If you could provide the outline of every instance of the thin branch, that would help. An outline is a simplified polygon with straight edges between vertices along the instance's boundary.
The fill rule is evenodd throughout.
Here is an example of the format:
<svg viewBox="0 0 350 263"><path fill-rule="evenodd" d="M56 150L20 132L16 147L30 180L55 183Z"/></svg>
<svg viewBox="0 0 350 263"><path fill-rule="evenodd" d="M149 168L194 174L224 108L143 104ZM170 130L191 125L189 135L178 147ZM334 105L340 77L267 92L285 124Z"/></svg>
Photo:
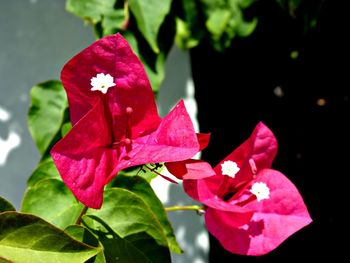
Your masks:
<svg viewBox="0 0 350 263"><path fill-rule="evenodd" d="M166 212L181 211L186 211L190 210L195 211L200 214L203 214L205 211L205 207L203 206L194 205L190 206L178 206L166 207L165 210Z"/></svg>
<svg viewBox="0 0 350 263"><path fill-rule="evenodd" d="M84 207L81 212L77 220L76 219L76 224L79 225L81 224L82 219L83 215L85 215L88 209L88 206L84 206Z"/></svg>

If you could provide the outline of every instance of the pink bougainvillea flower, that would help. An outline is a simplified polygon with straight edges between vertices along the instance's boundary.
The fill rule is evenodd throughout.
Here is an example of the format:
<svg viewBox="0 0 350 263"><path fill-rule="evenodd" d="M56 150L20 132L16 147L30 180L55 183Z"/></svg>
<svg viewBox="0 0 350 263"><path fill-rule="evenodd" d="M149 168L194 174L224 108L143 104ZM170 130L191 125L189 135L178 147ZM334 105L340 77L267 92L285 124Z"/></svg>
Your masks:
<svg viewBox="0 0 350 263"><path fill-rule="evenodd" d="M233 253L244 255L263 255L274 249L291 235L312 222L306 206L297 188L281 173L270 168L277 151L277 142L274 135L261 121L255 128L250 137L241 145L223 160L214 168L216 175L198 180L184 180L184 189L188 195L206 206L205 222L209 232L218 239L224 248Z"/></svg>
<svg viewBox="0 0 350 263"><path fill-rule="evenodd" d="M199 145L193 125L182 100L179 102L168 115L161 119L157 111L154 95L142 64L138 58L131 49L127 41L119 33L98 40L75 56L62 68L61 79L68 97L71 120L73 124L72 130L52 148L51 154L61 176L78 200L87 206L94 208L100 208L102 203L104 186L113 179L118 172L125 168L142 164L179 161L190 158L199 151Z"/></svg>

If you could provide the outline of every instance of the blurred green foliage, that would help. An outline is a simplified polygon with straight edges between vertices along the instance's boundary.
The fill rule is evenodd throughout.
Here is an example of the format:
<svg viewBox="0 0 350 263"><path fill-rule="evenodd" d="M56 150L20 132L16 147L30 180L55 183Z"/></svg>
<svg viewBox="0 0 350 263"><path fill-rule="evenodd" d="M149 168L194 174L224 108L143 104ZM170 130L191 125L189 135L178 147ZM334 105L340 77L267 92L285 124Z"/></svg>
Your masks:
<svg viewBox="0 0 350 263"><path fill-rule="evenodd" d="M251 11L248 17L247 12L259 5L265 5L269 1L245 0L164 0L160 1L156 0L66 0L66 10L79 17L92 26L97 38L120 32L129 42L142 61L144 65L152 85L153 90L156 96L165 77L164 67L168 53L174 44L185 51L197 46L202 42L209 43L217 52L223 52L232 45L233 40L237 37L246 37L252 34L257 26L259 17ZM281 8L281 12L285 12L298 21L302 22L305 31L316 26L319 13L325 0L274 0Z"/></svg>
<svg viewBox="0 0 350 263"><path fill-rule="evenodd" d="M257 25L257 18L247 21L242 12L257 0L200 0L196 1L180 0L173 1L169 0L150 0L146 1L138 0L66 0L66 6L67 10L92 25L97 38L119 32L126 38L142 61L149 77L156 95L164 79L164 67L167 56L174 43L180 48L186 50L194 47L204 40L208 40L216 50L223 51L231 45L233 39L237 36L247 36L251 34Z"/></svg>

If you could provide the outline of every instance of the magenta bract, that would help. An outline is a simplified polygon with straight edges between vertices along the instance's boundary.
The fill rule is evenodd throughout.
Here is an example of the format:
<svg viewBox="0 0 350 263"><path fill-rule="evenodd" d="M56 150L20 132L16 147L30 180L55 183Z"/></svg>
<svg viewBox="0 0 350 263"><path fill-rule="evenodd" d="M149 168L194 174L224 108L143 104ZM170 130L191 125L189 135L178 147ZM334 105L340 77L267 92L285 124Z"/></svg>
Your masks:
<svg viewBox="0 0 350 263"><path fill-rule="evenodd" d="M193 157L199 150L199 145L194 128L183 101L179 102L168 115L161 119L157 111L154 95L145 71L141 62L131 49L127 41L119 33L100 39L72 58L62 69L61 78L64 87L67 93L71 119L73 126L72 130L52 148L51 154L61 176L78 200L87 206L94 208L100 208L102 204L104 186L114 178L120 170L136 165L152 163L180 161Z"/></svg>
<svg viewBox="0 0 350 263"><path fill-rule="evenodd" d="M255 128L250 137L241 145L223 160L214 168L216 175L198 180L184 180L184 189L188 195L206 206L205 222L209 232L218 239L224 248L233 253L244 255L264 255L279 246L284 240L297 231L312 222L306 206L297 188L281 173L270 168L277 151L277 142L274 135L261 121Z"/></svg>

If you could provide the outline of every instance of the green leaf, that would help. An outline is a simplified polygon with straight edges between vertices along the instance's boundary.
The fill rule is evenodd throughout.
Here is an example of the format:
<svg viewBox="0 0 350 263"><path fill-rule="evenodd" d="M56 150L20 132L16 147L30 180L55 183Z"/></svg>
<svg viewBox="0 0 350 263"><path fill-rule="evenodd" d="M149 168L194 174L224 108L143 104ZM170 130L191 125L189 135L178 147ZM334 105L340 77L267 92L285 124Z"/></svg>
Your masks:
<svg viewBox="0 0 350 263"><path fill-rule="evenodd" d="M146 204L151 208L153 212L157 217L162 226L168 242L168 244L171 250L176 253L181 253L183 252L181 248L177 242L170 222L169 221L163 205L153 190L149 183L145 179L138 176L132 177L133 178L122 176L117 176L115 183L117 187L118 186L129 190L141 197Z"/></svg>
<svg viewBox="0 0 350 263"><path fill-rule="evenodd" d="M64 123L61 128L61 137L63 137L70 131L72 127L72 123L70 121L65 123Z"/></svg>
<svg viewBox="0 0 350 263"><path fill-rule="evenodd" d="M99 247L101 248L101 252L100 252L95 256L87 261L87 263L106 263L106 260L103 251L103 249L99 241L89 230L82 226L78 225L70 225L72 226L68 226L65 230L66 233L77 240L85 244L87 244L94 247Z"/></svg>
<svg viewBox="0 0 350 263"><path fill-rule="evenodd" d="M34 186L37 183L42 180L49 179L60 179L61 178L57 169L50 155L46 158L40 162L29 178L26 184L30 187Z"/></svg>
<svg viewBox="0 0 350 263"><path fill-rule="evenodd" d="M257 19L253 17L252 21L246 21L244 15L244 9L248 7L256 1L254 0L201 0L203 14L205 18L205 25L208 31L212 46L218 51L222 52L231 46L233 40L236 36L245 37L250 35L256 27L257 23Z"/></svg>
<svg viewBox="0 0 350 263"><path fill-rule="evenodd" d="M256 27L259 19L255 18L251 21L241 21L241 22L237 24L237 28L236 29L237 35L241 36L242 37L246 37L252 34Z"/></svg>
<svg viewBox="0 0 350 263"><path fill-rule="evenodd" d="M24 196L22 203L21 212L30 213L38 216L59 227L63 228L68 226L74 224L83 208L82 204L77 201L71 192L62 181L55 179L47 179L39 182L32 187L28 188Z"/></svg>
<svg viewBox="0 0 350 263"><path fill-rule="evenodd" d="M239 2L239 6L244 9L247 8L257 1L258 0L238 0ZM280 0L276 0L278 1Z"/></svg>
<svg viewBox="0 0 350 263"><path fill-rule="evenodd" d="M115 185L114 181L120 176L125 176L130 177L137 176L137 175L143 178L148 182L151 182L154 178L158 176L156 173L152 172L147 169L142 168L142 165L138 166L127 168L119 172L117 177L113 179L109 185L107 186L111 187L115 186ZM161 170L161 168L160 168L156 171Z"/></svg>
<svg viewBox="0 0 350 263"><path fill-rule="evenodd" d="M94 223L96 229L93 231L103 245L104 249L104 254L107 262L123 263L136 262L149 263L153 262L137 247L131 242L126 239L124 239L117 235L104 221L99 218L95 216L90 215L88 219Z"/></svg>
<svg viewBox="0 0 350 263"><path fill-rule="evenodd" d="M231 14L229 10L225 9L217 9L210 13L210 14L207 21L206 22L206 26L208 30L212 35L215 40L219 40L222 35L223 35L230 20L231 16Z"/></svg>
<svg viewBox="0 0 350 263"><path fill-rule="evenodd" d="M170 262L170 253L166 237L164 234L162 226L148 205L137 195L125 189L117 188L111 188L104 191L104 201L101 209L97 210L89 209L83 219L91 229L99 230L97 225L90 221L86 221L87 215L98 217L110 227L117 235L131 243L141 251L151 262L158 263Z"/></svg>
<svg viewBox="0 0 350 263"><path fill-rule="evenodd" d="M198 1L194 1L182 0L182 12L181 16L176 18L176 31L175 42L178 47L185 50L190 49L198 45L200 41L204 36L205 30L200 12L201 5Z"/></svg>
<svg viewBox="0 0 350 263"><path fill-rule="evenodd" d="M109 13L113 8L116 1L117 0L67 0L66 3L66 10L77 16L78 16L87 21L93 24L95 24L101 21L103 15Z"/></svg>
<svg viewBox="0 0 350 263"><path fill-rule="evenodd" d="M175 42L178 47L184 50L190 49L198 45L199 43L199 39L195 38L192 37L192 33L190 29L188 24L184 21L179 18L176 18L176 31Z"/></svg>
<svg viewBox="0 0 350 263"><path fill-rule="evenodd" d="M134 193L138 196L151 208L153 212L157 217L161 225L165 234L170 248L173 252L178 253L183 253L182 249L177 242L174 234L173 229L169 221L163 205L153 190L153 189L147 181L139 176L129 177L121 175L118 175L115 180L114 183L115 186L126 189Z"/></svg>
<svg viewBox="0 0 350 263"><path fill-rule="evenodd" d="M8 201L2 197L0 195L0 213L7 211L14 211L16 210L14 206Z"/></svg>
<svg viewBox="0 0 350 263"><path fill-rule="evenodd" d="M143 178L144 179L149 183L161 173L165 166L164 167L163 163L159 163L157 164L153 164L141 165L128 168L125 169L119 172L118 175L119 176L121 175L130 177L134 176L138 176ZM113 181L112 181L111 185L114 186Z"/></svg>
<svg viewBox="0 0 350 263"><path fill-rule="evenodd" d="M5 212L0 214L0 255L7 260L19 263L37 262L54 263L82 263L100 252L100 248L93 247L82 243L72 238L61 230L57 228L40 218L32 215L25 214L14 212Z"/></svg>
<svg viewBox="0 0 350 263"><path fill-rule="evenodd" d="M67 97L62 85L59 81L48 81L37 85L32 88L30 93L31 99L28 115L28 122L29 130L41 154L45 154L60 130L64 117L64 113L67 106Z"/></svg>
<svg viewBox="0 0 350 263"><path fill-rule="evenodd" d="M105 36L116 33L117 31L125 28L126 19L125 15L125 11L123 9L119 9L115 10L113 9L104 15L102 22L103 35Z"/></svg>
<svg viewBox="0 0 350 263"><path fill-rule="evenodd" d="M159 53L159 48L157 42L158 33L161 26L167 14L169 13L171 5L172 0L161 0L163 1L155 0L146 0L148 1L140 0L129 0L129 6L131 11L135 17L137 22L138 28L142 34L149 44L152 49L155 53Z"/></svg>

